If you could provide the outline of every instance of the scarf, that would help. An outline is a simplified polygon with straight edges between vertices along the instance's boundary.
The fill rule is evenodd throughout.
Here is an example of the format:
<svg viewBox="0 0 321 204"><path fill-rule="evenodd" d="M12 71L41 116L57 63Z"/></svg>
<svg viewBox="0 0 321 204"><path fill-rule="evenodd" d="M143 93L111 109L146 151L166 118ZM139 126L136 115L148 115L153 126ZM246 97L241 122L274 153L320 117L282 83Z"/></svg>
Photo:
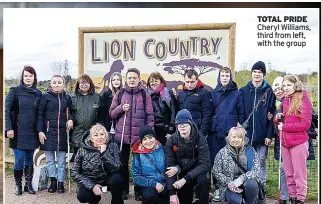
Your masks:
<svg viewBox="0 0 321 204"><path fill-rule="evenodd" d="M160 97L161 101L165 101L165 102L168 106L169 108L170 106L171 99L170 94L168 89L167 89L165 84L164 83L160 83L156 88L156 89L149 88L148 91L150 94L151 95L155 94L160 95Z"/></svg>

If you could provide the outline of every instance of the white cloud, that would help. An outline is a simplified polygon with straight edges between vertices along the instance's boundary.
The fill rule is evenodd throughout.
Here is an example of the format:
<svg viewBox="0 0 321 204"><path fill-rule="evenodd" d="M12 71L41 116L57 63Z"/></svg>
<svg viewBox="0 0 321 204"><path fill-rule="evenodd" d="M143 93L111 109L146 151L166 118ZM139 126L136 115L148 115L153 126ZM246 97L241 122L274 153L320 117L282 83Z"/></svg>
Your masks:
<svg viewBox="0 0 321 204"><path fill-rule="evenodd" d="M148 9L114 8L89 9L79 8L75 9L61 8L49 9L51 8L37 9L29 9L4 9L4 63L5 77L16 76L25 64L31 64L36 68L40 80L47 79L51 77L51 70L50 66L53 61L63 61L66 59L72 62L72 73L73 77L77 77L78 53L78 27L93 27L116 26L141 25L187 24L204 23L213 23L236 22L236 44L235 67L237 71L243 63L248 63L248 69L254 63L259 60L265 61L266 63L271 62L273 68L294 73L299 73L303 72L309 68L313 71L318 71L319 67L319 9L270 9L264 8L242 9L224 9L220 8L198 9ZM312 30L306 33L306 39L307 45L306 48L257 47L257 15L283 16L287 15L304 16L308 16L308 25L310 25Z"/></svg>

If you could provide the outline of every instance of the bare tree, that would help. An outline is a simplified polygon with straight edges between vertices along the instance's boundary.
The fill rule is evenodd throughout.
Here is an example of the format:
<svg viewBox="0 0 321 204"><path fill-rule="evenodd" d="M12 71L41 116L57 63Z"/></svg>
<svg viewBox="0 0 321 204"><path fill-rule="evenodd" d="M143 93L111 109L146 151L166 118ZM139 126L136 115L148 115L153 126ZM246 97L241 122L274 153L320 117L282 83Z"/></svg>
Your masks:
<svg viewBox="0 0 321 204"><path fill-rule="evenodd" d="M72 67L71 66L71 62L67 61L69 60L66 60L62 61L54 61L51 65L53 75L60 75L64 77L65 81L65 83L67 90L69 90L71 86L69 83L71 82L71 75L69 73Z"/></svg>

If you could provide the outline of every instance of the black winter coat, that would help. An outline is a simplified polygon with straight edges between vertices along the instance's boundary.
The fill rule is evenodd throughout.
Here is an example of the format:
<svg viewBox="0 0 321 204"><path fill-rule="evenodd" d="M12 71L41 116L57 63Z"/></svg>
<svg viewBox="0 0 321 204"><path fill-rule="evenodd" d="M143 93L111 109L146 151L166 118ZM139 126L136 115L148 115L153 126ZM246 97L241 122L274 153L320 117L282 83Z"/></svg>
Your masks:
<svg viewBox="0 0 321 204"><path fill-rule="evenodd" d="M109 89L103 93L101 97L101 103L102 101L101 108L101 115L103 119L103 124L107 131L110 131L111 126L112 122L112 121L109 114L109 109L111 105L113 97L112 95L112 91Z"/></svg>
<svg viewBox="0 0 321 204"><path fill-rule="evenodd" d="M170 103L170 107L168 106L166 102L162 100L159 94L153 93L151 95L154 113L155 122L155 126L164 128L166 132L165 135L168 134L173 134L175 131L175 119L177 111L177 102L174 94L170 89L169 91L171 99Z"/></svg>
<svg viewBox="0 0 321 204"><path fill-rule="evenodd" d="M45 140L43 145L40 145L40 149L46 151L68 151L67 142L66 124L68 120L66 115L71 116L66 112L69 110L71 101L69 96L64 93L59 93L59 94L48 91L40 100L39 107L38 106L37 131L39 132L43 132L47 139Z"/></svg>
<svg viewBox="0 0 321 204"><path fill-rule="evenodd" d="M246 86L240 88L240 92L242 92L243 101L245 116L246 121L252 111L254 107L254 102L256 106L261 98L263 99L248 121L247 136L251 142L248 143L252 146L263 145L266 138L272 139L273 135L273 126L274 128L273 120L268 120L267 116L268 112L273 113L276 109L275 102L276 104L276 98L270 85L264 80L262 84L258 87L254 87L252 81L249 81Z"/></svg>
<svg viewBox="0 0 321 204"><path fill-rule="evenodd" d="M196 179L199 175L208 173L211 168L210 163L210 155L208 146L206 138L201 134L198 131L196 124L192 124L191 134L188 141L181 137L179 132L177 131L167 140L166 147L166 161L167 167L178 165L181 170L180 175L187 175L183 177L187 181L191 180ZM173 185L177 178L174 176L172 177L166 177L168 189L171 196L177 192Z"/></svg>
<svg viewBox="0 0 321 204"><path fill-rule="evenodd" d="M109 175L120 172L121 167L120 154L117 144L110 140L107 141L107 148L105 152L101 153L97 148L93 147L89 139L90 139L89 135L89 131L84 133L81 145L81 147L78 151L75 159L71 173L72 178L80 185L82 185L86 188L90 190L97 184L103 184L107 182Z"/></svg>
<svg viewBox="0 0 321 204"><path fill-rule="evenodd" d="M211 130L217 138L225 138L228 134L229 130L233 127L237 126L238 121L241 125L245 121L245 117L244 110L242 94L237 88L236 82L232 81L224 88L221 84L220 79L220 73L218 79L218 83L215 89L212 91L213 107L216 107L214 111L213 117L211 125ZM221 97L225 98L221 101Z"/></svg>
<svg viewBox="0 0 321 204"><path fill-rule="evenodd" d="M183 89L178 95L177 98L179 109L179 110L186 109L191 113L194 123L198 126L199 130L204 136L208 136L208 131L210 127L212 117L213 113L213 108L212 99L210 91L204 88L204 86L199 87L191 91Z"/></svg>
<svg viewBox="0 0 321 204"><path fill-rule="evenodd" d="M40 90L34 87L27 87L21 83L19 86L10 88L9 92L6 97L5 102L5 131L14 130L14 138L9 140L9 147L13 149L34 150L39 147L39 140L38 135L36 131L37 113L38 104L42 94Z"/></svg>

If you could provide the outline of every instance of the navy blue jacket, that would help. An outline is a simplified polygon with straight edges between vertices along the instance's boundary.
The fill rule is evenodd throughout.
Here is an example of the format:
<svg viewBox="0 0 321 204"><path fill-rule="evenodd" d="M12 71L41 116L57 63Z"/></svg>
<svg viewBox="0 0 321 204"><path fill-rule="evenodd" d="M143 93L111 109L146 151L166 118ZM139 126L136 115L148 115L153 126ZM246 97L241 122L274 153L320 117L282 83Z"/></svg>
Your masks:
<svg viewBox="0 0 321 204"><path fill-rule="evenodd" d="M68 147L67 146L67 135L66 130L67 116L67 112L70 107L70 102L71 104L70 98L67 94L63 93L59 93L59 94L48 91L47 93L43 95L39 102L37 122L37 132L43 132L47 138L44 142L44 144L40 146L40 149L46 151L67 151ZM68 118L70 115L68 112Z"/></svg>
<svg viewBox="0 0 321 204"><path fill-rule="evenodd" d="M207 136L213 112L213 107L211 95L210 91L204 88L204 84L199 80L197 85L195 89L191 90L191 91L184 89L178 94L177 98L179 110L186 109L191 113L194 123L196 124L199 129L200 133L205 136Z"/></svg>
<svg viewBox="0 0 321 204"><path fill-rule="evenodd" d="M247 130L246 128L248 138L251 145L259 145L264 144L265 137L266 138L272 139L273 135L273 126L274 128L273 120L268 120L268 112L274 113L275 109L276 98L270 85L264 80L263 80L262 84L258 87L254 87L251 80L247 85L241 88L240 91L242 92L244 108L245 112L245 119L249 121ZM248 118L254 107L258 102L264 94L263 100L250 118Z"/></svg>
<svg viewBox="0 0 321 204"><path fill-rule="evenodd" d="M214 115L212 119L211 130L214 136L218 138L224 138L228 135L228 131L233 127L236 127L238 121L241 125L244 122L245 118L243 103L242 93L238 89L237 84L231 79L229 83L226 87L223 87L220 80L220 74L219 72L217 87L212 91L213 107L215 108ZM222 96L225 97L222 102L218 104Z"/></svg>
<svg viewBox="0 0 321 204"><path fill-rule="evenodd" d="M34 87L27 87L21 83L19 86L10 88L9 92L6 97L5 104L5 131L14 130L14 138L9 140L9 147L13 149L34 150L39 147L39 140L38 135L36 131L36 117L38 105L40 99L42 94L40 90Z"/></svg>

